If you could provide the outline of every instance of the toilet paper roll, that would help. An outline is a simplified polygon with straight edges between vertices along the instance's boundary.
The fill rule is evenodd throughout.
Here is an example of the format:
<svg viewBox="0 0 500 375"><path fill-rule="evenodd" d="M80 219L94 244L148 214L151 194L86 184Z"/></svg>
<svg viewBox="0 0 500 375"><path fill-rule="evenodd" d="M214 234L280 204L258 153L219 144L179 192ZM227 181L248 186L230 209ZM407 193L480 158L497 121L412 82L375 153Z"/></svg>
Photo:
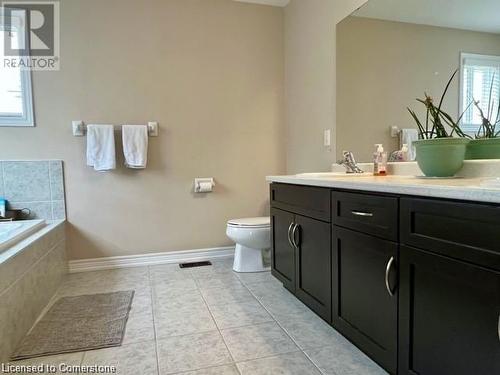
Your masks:
<svg viewBox="0 0 500 375"><path fill-rule="evenodd" d="M213 188L213 186L211 182L202 182L198 184L198 186L196 192L201 193L203 193L212 192Z"/></svg>

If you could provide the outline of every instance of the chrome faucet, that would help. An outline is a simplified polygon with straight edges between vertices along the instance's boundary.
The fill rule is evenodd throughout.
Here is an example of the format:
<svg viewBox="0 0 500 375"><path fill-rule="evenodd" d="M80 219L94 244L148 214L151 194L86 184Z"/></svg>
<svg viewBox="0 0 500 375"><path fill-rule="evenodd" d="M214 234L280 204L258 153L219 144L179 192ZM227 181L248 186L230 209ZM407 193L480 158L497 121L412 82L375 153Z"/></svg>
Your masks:
<svg viewBox="0 0 500 375"><path fill-rule="evenodd" d="M364 171L358 167L354 157L353 153L348 151L343 151L343 159L336 162L340 165L343 165L346 169L346 173L350 174L355 173L364 173Z"/></svg>

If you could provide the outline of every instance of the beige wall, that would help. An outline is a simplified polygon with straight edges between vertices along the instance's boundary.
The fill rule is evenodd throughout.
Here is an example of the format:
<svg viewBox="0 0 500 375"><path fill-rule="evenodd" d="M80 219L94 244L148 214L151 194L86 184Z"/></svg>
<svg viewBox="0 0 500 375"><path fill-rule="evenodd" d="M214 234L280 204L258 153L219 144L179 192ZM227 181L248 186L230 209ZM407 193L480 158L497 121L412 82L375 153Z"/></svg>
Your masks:
<svg viewBox="0 0 500 375"><path fill-rule="evenodd" d="M329 170L332 163L336 160L334 147L328 149L323 146L323 133L325 129L332 129L332 144L335 145L336 130L335 117L335 24L365 2L364 0L291 0L285 11L285 80L287 139L287 172L291 173Z"/></svg>
<svg viewBox="0 0 500 375"><path fill-rule="evenodd" d="M235 2L231 0L73 0L61 2L61 72L35 72L33 81L37 127L20 129L0 128L0 159L60 158L64 159L68 217L68 245L72 259L223 246L231 244L225 235L226 219L267 214L268 187L264 179L266 175L283 173L285 169L285 135L283 115L283 9ZM79 119L92 123L143 123L149 120L159 121L161 128L160 137L150 139L150 164L145 171L133 171L122 168L110 173L100 174L85 166L85 138L73 138L70 128L71 121ZM218 184L215 193L204 196L191 194L193 178L213 176Z"/></svg>
<svg viewBox="0 0 500 375"><path fill-rule="evenodd" d="M439 99L447 82L454 70L458 68L460 52L500 55L500 35L482 33L352 17L348 17L337 26L337 123L338 129L337 142L338 150L347 149L354 151L359 160L371 161L375 143L384 143L389 151L399 147L397 138L390 138L389 127L394 125L403 128L416 127L405 107L410 106L423 115L422 106L415 101L415 97L423 97L424 90ZM444 107L454 116L458 114L459 98L459 82L458 77L450 88Z"/></svg>

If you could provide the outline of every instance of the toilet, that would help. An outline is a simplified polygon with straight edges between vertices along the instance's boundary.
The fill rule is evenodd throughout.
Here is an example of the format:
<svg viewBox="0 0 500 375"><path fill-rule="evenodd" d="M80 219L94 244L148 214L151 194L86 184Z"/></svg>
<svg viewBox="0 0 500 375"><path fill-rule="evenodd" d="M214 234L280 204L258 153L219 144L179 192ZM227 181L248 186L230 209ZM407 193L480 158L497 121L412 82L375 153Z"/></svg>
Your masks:
<svg viewBox="0 0 500 375"><path fill-rule="evenodd" d="M229 220L227 223L227 229L226 233L229 238L236 243L235 254L233 268L234 271L243 273L252 272L261 272L271 269L264 264L264 252L270 249L270 217L257 217L255 218L249 218Z"/></svg>

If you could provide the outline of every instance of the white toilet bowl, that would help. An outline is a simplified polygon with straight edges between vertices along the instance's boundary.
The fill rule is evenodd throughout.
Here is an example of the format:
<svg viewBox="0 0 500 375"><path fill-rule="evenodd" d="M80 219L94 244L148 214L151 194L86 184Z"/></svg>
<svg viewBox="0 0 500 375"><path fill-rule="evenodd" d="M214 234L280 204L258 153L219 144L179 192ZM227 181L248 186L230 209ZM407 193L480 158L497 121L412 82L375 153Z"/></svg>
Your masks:
<svg viewBox="0 0 500 375"><path fill-rule="evenodd" d="M263 257L263 251L270 249L270 217L258 217L252 218L229 220L227 224L227 229L226 233L228 237L236 243L234 263L233 270L237 272L262 272L270 269L264 264Z"/></svg>

